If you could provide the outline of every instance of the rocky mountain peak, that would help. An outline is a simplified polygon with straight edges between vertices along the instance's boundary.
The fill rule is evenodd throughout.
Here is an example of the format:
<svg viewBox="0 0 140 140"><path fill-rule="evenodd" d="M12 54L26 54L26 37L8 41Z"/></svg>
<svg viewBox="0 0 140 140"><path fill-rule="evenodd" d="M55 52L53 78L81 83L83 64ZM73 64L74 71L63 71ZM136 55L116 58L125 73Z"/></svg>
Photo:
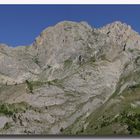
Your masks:
<svg viewBox="0 0 140 140"><path fill-rule="evenodd" d="M113 31L120 32L127 31L131 31L132 30L130 25L128 25L125 23L123 23L119 21L116 21L110 24L108 24L101 28L101 30L104 29L102 30L107 30L110 31L108 30Z"/></svg>
<svg viewBox="0 0 140 140"><path fill-rule="evenodd" d="M0 134L66 134L70 135L81 134L93 134L108 133L103 129L107 127L108 132L112 134L119 134L128 133L133 130L128 129L131 121L121 120L122 119L133 111L138 113L139 102L140 68L140 36L127 25L118 21L107 25L99 29L92 28L88 23L84 22L63 21L53 26L47 28L37 37L32 45L14 48L10 48L4 45L0 45ZM136 108L136 112L130 109ZM140 128L134 127L135 130Z"/></svg>
<svg viewBox="0 0 140 140"><path fill-rule="evenodd" d="M131 26L126 24L127 23L123 23L118 21L111 23L112 24L107 24L107 25L97 30L100 32L107 35L109 40L113 40L111 41L113 42L119 46L121 47L126 46L127 50L129 48L133 49L132 46L138 49L140 49L139 47L139 43L140 37L138 33L131 28ZM131 43L131 47L130 45Z"/></svg>

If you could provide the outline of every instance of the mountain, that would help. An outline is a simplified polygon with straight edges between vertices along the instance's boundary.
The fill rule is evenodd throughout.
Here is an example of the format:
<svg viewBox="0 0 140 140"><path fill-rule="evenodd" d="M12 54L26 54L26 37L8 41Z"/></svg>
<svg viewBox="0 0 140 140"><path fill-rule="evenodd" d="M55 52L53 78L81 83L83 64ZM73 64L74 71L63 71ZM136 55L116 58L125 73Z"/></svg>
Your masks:
<svg viewBox="0 0 140 140"><path fill-rule="evenodd" d="M97 29L92 27L85 22L80 22L64 21L44 30L35 40L31 45L13 48L3 44L0 45L0 134L18 134L31 135L36 134L45 135L49 134L72 135L134 135L140 133L140 109L139 111L140 103L140 35L129 26L127 24L117 21Z"/></svg>

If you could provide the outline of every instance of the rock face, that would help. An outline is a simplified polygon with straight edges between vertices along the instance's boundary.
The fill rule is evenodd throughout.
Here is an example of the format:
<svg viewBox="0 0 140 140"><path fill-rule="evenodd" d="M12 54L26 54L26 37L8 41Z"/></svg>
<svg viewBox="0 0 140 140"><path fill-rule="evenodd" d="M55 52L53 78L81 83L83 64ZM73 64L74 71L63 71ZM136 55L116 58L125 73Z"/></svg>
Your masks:
<svg viewBox="0 0 140 140"><path fill-rule="evenodd" d="M139 34L132 30L130 26L120 22L115 22L98 29L93 28L85 22L76 23L76 22L65 21L59 23L53 27L50 27L44 30L35 40L32 45L13 48L11 48L3 44L0 45L0 134L64 134L68 135L89 134L99 135L104 134L126 134L135 133L129 129L129 125L124 121L120 121L122 116L122 111L127 111L126 116L133 112L132 114L140 115L138 111L140 95L138 93L140 81L139 75L140 71L140 38ZM119 120L114 123L111 118L116 118ZM128 110L127 108L132 108L132 110Z"/></svg>

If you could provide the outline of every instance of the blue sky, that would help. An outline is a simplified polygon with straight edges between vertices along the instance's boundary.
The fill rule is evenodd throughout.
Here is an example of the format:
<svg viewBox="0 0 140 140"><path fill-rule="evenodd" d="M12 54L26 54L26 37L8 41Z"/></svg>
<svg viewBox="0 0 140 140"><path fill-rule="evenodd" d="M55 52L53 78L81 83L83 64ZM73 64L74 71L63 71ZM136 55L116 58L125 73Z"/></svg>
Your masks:
<svg viewBox="0 0 140 140"><path fill-rule="evenodd" d="M132 26L133 29L140 33L140 5L0 5L0 43L4 43L14 47L15 46L23 45L27 45L31 44L44 28L54 25L60 21L66 20L77 21L87 21L91 26L95 27L99 27L117 20L124 22Z"/></svg>

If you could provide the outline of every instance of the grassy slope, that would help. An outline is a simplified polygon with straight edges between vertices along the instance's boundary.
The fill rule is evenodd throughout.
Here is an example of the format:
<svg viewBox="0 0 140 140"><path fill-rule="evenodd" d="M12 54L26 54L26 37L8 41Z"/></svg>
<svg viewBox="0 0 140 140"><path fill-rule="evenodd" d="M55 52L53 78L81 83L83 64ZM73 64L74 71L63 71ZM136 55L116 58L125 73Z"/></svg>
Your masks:
<svg viewBox="0 0 140 140"><path fill-rule="evenodd" d="M108 101L104 104L88 117L85 119L83 125L81 122L81 118L77 119L74 124L62 131L63 134L78 135L126 135L130 134L135 135L140 134L140 127L139 129L140 123L140 102L139 104L140 98L140 84L139 78L140 80L139 73L139 69L138 71L130 73L120 79L118 86L115 92ZM122 85L129 81L134 81L139 84L128 86L123 90L121 94L118 94ZM87 127L84 127L84 124L87 124Z"/></svg>
<svg viewBox="0 0 140 140"><path fill-rule="evenodd" d="M135 135L140 134L140 127L139 129L140 121L140 105L136 105L137 102L135 102L140 100L140 85L138 85L134 87L129 87L123 91L124 92L120 95L117 95L110 99L109 101L99 108L92 114L87 118L85 123L88 123L88 127L87 125L86 129L81 129L81 130L77 132L77 134L82 135L120 135L133 134ZM69 129L64 132L67 134L72 131Z"/></svg>

